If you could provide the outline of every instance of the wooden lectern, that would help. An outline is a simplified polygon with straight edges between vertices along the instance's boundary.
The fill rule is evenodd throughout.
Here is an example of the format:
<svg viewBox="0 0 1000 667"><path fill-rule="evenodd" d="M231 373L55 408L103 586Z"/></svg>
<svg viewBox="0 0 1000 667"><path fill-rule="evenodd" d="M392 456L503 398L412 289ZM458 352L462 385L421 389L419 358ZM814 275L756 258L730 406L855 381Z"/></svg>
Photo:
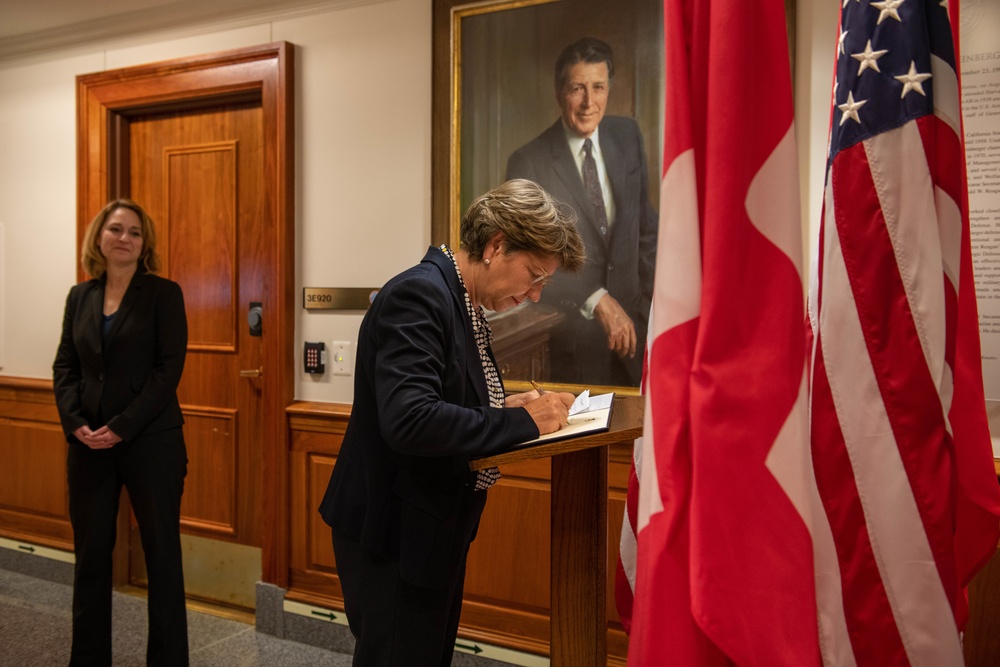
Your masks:
<svg viewBox="0 0 1000 667"><path fill-rule="evenodd" d="M609 431L512 450L506 453L472 461L470 467L475 470L522 461L551 457L551 562L550 663L552 667L578 667L582 665L605 665L607 660L606 639L607 628L606 597L607 565L607 495L608 445L631 442L642 435L644 398L635 396L614 399Z"/></svg>

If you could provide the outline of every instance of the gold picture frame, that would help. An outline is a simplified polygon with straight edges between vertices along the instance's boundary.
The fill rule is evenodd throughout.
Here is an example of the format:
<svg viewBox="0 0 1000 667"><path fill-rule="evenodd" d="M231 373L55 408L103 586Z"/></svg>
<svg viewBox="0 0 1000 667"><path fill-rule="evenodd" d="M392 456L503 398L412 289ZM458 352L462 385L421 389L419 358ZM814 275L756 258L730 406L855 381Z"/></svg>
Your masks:
<svg viewBox="0 0 1000 667"><path fill-rule="evenodd" d="M602 0L506 0L468 3L457 0L434 0L432 179L432 241L457 247L460 216L473 198L504 181L506 160L512 152L538 135L559 117L554 88L554 62L563 47L587 35L609 42L615 53L615 76L606 114L632 117L642 132L648 171L647 193L654 209L658 209L662 149L663 83L663 0L621 0L612 4ZM544 343L544 335L536 335L553 318L543 308L541 314L514 314L490 320L495 331L494 348L507 387L526 390L530 379L546 381L546 349L531 348L532 341ZM580 384L555 383L573 392L585 387L637 395L639 386L611 386L585 381Z"/></svg>

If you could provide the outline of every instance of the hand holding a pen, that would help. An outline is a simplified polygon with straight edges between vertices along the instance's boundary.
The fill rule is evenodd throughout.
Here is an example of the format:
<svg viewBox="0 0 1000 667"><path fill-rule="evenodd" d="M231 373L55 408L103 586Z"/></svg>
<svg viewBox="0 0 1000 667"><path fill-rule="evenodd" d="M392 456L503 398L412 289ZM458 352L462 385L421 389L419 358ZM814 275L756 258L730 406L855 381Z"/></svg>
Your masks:
<svg viewBox="0 0 1000 667"><path fill-rule="evenodd" d="M528 411L539 430L541 436L558 430L566 424L568 419L568 411L575 399L573 394L565 392L554 392L542 390L533 380L532 383L535 391L522 394L526 397L532 397L522 406Z"/></svg>
<svg viewBox="0 0 1000 667"><path fill-rule="evenodd" d="M523 393L509 394L505 397L505 407L510 408L523 407L527 404L539 398L547 392L541 389L534 381L529 381L535 389Z"/></svg>

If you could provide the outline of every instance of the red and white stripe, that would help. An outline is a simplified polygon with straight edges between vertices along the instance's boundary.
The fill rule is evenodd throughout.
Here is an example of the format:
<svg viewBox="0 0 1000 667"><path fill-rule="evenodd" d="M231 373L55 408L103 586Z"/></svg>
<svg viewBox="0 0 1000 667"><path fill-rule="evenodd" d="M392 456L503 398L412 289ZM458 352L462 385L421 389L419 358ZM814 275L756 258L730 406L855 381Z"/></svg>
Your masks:
<svg viewBox="0 0 1000 667"><path fill-rule="evenodd" d="M811 427L817 482L833 534L833 545L816 546L820 634L826 665L922 665L937 667L964 664L959 632L967 613L963 587L997 544L1000 505L983 403L974 289L972 282L957 76L947 63L933 59L935 113L873 137L837 153L827 176L820 254L811 407Z"/></svg>

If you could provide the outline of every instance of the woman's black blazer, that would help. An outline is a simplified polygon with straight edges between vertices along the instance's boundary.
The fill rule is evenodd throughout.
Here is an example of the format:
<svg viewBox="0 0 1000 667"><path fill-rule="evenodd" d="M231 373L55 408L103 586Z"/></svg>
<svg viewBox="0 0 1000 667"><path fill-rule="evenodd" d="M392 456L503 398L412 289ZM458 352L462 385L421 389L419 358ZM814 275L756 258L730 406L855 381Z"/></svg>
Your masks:
<svg viewBox="0 0 1000 667"><path fill-rule="evenodd" d="M53 368L56 403L67 440L76 440L72 433L84 423L95 429L105 425L126 442L141 436L181 426L183 419L176 393L184 365L187 345L187 325L182 291L177 283L151 274L136 272L120 304L106 341L101 338L105 279L93 279L74 286L67 297L61 338Z"/></svg>
<svg viewBox="0 0 1000 667"><path fill-rule="evenodd" d="M437 587L455 577L475 532L487 494L473 491L476 475L469 470L469 461L538 436L538 430L527 410L490 408L487 382L453 262L440 249L431 247L421 263L386 283L363 320L358 339L354 404L343 442L320 511L326 523L370 552L399 563L401 576L418 586Z"/></svg>

